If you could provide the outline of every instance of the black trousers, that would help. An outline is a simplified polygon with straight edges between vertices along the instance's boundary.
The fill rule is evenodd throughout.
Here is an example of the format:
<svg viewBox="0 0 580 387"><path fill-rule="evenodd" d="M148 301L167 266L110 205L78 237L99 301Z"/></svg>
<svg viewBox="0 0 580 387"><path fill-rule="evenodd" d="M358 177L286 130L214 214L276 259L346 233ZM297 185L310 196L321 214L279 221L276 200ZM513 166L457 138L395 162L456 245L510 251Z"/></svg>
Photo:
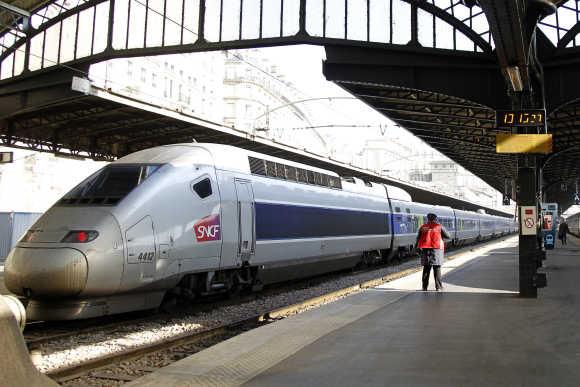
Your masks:
<svg viewBox="0 0 580 387"><path fill-rule="evenodd" d="M564 245L568 244L567 243L567 235L565 232L564 234L562 234L561 238L563 246Z"/></svg>
<svg viewBox="0 0 580 387"><path fill-rule="evenodd" d="M443 288L441 278L441 265L430 265L428 264L423 266L422 281L422 286L423 290L427 290L429 282L429 278L431 269L431 267L433 268L435 284L437 290L441 289Z"/></svg>

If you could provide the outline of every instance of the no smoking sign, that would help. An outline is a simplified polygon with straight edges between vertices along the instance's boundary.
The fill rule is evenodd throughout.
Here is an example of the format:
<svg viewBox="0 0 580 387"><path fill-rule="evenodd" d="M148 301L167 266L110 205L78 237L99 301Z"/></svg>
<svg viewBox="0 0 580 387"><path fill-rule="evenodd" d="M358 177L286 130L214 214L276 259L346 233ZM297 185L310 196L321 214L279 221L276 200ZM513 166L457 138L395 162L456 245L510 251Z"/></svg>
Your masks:
<svg viewBox="0 0 580 387"><path fill-rule="evenodd" d="M536 225L537 213L536 206L520 206L520 223L521 235L536 235L537 230Z"/></svg>

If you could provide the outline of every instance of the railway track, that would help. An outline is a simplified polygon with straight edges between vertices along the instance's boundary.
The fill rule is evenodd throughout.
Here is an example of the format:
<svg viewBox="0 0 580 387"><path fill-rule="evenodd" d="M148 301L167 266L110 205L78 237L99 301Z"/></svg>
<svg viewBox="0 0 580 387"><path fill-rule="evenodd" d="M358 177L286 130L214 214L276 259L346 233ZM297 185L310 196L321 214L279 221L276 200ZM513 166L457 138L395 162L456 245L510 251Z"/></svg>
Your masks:
<svg viewBox="0 0 580 387"><path fill-rule="evenodd" d="M27 323L23 334L29 350L34 350L55 340L98 331L116 330L122 323L136 323L167 319L168 316L192 315L202 313L206 313L218 308L237 304L297 289L309 287L347 275L355 275L388 267L394 265L390 263L339 272L323 274L318 276L300 280L270 285L260 292L238 295L233 299L224 298L224 296L203 299L193 304L180 305L179 310L167 313L157 312L152 316L150 311L142 311L85 320L61 321L35 321Z"/></svg>
<svg viewBox="0 0 580 387"><path fill-rule="evenodd" d="M415 261L393 267L394 272L358 282L352 285L328 292L296 302L290 302L286 305L263 309L247 316L229 321L219 325L196 331L186 332L155 342L88 359L80 363L50 370L45 373L63 385L89 384L94 385L119 385L165 366L245 331L326 303L359 291L408 275L422 269ZM263 293L258 293L255 297L267 297L275 293L282 293L292 288L308 287L314 283L323 283L346 274L342 273L324 276L302 281ZM56 338L78 335L79 331L67 334L53 332L51 336L31 338L27 345L32 348L48 345ZM102 335L108 335L108 326L82 327L80 332L104 331ZM132 322L167 318L162 316L149 317L133 316L125 321ZM206 310L236 304L228 300L205 306ZM473 250L473 245L454 250L448 258L452 259L466 251ZM368 270L359 270L356 274L379 271L385 269L375 267ZM119 320L108 322L112 328L122 325ZM34 361L35 349L32 353Z"/></svg>

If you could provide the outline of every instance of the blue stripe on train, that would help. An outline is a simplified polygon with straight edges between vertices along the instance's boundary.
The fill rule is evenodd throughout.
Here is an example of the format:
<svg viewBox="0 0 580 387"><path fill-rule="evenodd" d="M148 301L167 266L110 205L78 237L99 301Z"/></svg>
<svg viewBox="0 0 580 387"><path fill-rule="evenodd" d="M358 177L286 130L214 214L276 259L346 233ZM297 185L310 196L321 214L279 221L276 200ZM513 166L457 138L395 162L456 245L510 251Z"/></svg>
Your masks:
<svg viewBox="0 0 580 387"><path fill-rule="evenodd" d="M264 203L256 202L255 206L256 212L256 240L263 240L303 238L327 237L390 234L390 221L388 213L314 207L284 204Z"/></svg>

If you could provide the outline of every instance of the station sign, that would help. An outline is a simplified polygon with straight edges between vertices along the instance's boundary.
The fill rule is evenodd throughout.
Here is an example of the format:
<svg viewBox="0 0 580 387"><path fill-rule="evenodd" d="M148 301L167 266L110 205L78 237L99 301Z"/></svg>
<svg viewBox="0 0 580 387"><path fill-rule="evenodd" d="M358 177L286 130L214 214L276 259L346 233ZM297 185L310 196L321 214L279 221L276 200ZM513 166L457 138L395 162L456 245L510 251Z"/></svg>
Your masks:
<svg viewBox="0 0 580 387"><path fill-rule="evenodd" d="M12 163L13 161L13 152L0 152L0 164L8 163Z"/></svg>
<svg viewBox="0 0 580 387"><path fill-rule="evenodd" d="M554 225L554 218L552 213L543 213L542 218L542 230L545 231L550 231L553 229Z"/></svg>
<svg viewBox="0 0 580 387"><path fill-rule="evenodd" d="M507 194L503 194L502 201L503 205L506 206L510 205L511 201L511 196Z"/></svg>
<svg viewBox="0 0 580 387"><path fill-rule="evenodd" d="M496 135L496 153L524 153L547 154L552 153L552 134L514 134L504 133Z"/></svg>
<svg viewBox="0 0 580 387"><path fill-rule="evenodd" d="M532 127L545 126L546 120L545 110L541 109L527 109L525 110L498 110L496 113L496 127L501 128L528 127Z"/></svg>
<svg viewBox="0 0 580 387"><path fill-rule="evenodd" d="M537 206L520 206L520 231L521 235L537 235Z"/></svg>

